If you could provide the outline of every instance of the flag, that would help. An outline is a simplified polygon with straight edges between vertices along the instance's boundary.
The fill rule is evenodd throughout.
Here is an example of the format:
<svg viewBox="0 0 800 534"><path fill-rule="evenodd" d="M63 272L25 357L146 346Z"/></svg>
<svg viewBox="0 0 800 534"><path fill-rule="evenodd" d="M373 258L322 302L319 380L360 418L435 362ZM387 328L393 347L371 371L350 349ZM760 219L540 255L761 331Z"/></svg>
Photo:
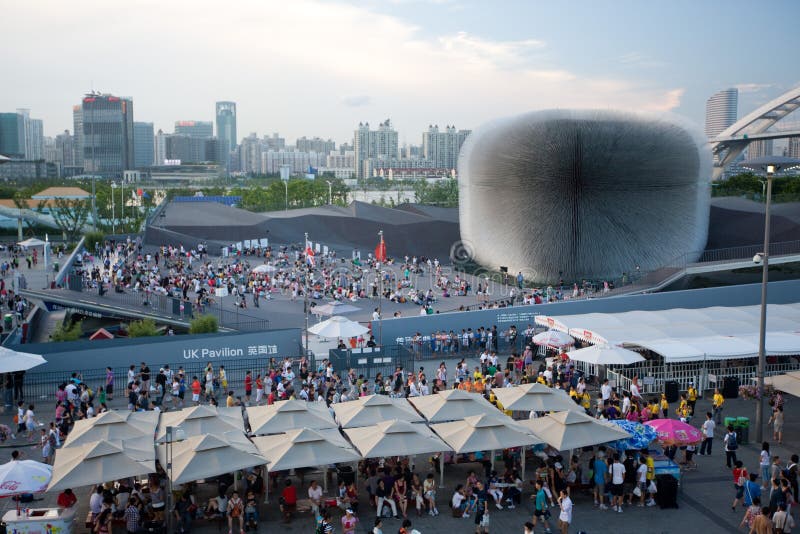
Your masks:
<svg viewBox="0 0 800 534"><path fill-rule="evenodd" d="M306 257L306 261L309 266L314 267L315 265L315 254L310 242L307 242L305 251Z"/></svg>
<svg viewBox="0 0 800 534"><path fill-rule="evenodd" d="M381 233L381 240L375 249L375 257L377 261L385 262L387 257L386 248L385 242Z"/></svg>

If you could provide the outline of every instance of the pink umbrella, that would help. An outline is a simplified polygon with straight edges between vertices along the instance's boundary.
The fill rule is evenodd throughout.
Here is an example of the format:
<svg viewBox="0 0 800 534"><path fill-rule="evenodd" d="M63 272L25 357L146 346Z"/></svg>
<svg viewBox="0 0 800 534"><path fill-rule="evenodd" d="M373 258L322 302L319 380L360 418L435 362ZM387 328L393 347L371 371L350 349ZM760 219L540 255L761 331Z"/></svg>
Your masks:
<svg viewBox="0 0 800 534"><path fill-rule="evenodd" d="M679 420L671 419L656 419L644 423L657 431L657 440L663 445L672 446L683 446L702 442L703 436L700 430L690 425Z"/></svg>

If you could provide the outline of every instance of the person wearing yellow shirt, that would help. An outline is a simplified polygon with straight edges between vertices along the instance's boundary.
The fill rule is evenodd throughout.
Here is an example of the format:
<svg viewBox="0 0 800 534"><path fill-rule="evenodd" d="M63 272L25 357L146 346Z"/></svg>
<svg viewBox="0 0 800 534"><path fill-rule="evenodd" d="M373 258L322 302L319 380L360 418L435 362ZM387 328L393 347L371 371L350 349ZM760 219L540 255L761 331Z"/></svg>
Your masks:
<svg viewBox="0 0 800 534"><path fill-rule="evenodd" d="M659 418L660 409L658 400L654 397L650 405L650 409L651 419L655 419Z"/></svg>
<svg viewBox="0 0 800 534"><path fill-rule="evenodd" d="M676 411L676 412L680 418L684 413L688 413L688 402L685 395L681 394L679 406Z"/></svg>
<svg viewBox="0 0 800 534"><path fill-rule="evenodd" d="M669 404L664 393L662 393L661 396L660 405L663 418L668 418L669 406Z"/></svg>
<svg viewBox="0 0 800 534"><path fill-rule="evenodd" d="M479 380L483 378L483 374L481 372L479 367L477 365L473 374L473 378L476 380Z"/></svg>
<svg viewBox="0 0 800 534"><path fill-rule="evenodd" d="M546 385L546 381L544 376L543 373L540 373L536 381L541 384Z"/></svg>
<svg viewBox="0 0 800 534"><path fill-rule="evenodd" d="M581 397L581 405L585 410L589 410L591 406L591 399L589 393L585 390Z"/></svg>
<svg viewBox="0 0 800 534"><path fill-rule="evenodd" d="M715 423L719 426L722 422L722 418L721 414L725 400L723 396L720 392L718 388L715 388L714 393L712 400L713 412Z"/></svg>
<svg viewBox="0 0 800 534"><path fill-rule="evenodd" d="M691 381L687 391L687 395L688 403L691 415L694 415L695 406L697 401L698 396L698 392L693 383Z"/></svg>
<svg viewBox="0 0 800 534"><path fill-rule="evenodd" d="M578 394L575 388L571 386L570 388L569 395L573 400L577 399L578 398Z"/></svg>

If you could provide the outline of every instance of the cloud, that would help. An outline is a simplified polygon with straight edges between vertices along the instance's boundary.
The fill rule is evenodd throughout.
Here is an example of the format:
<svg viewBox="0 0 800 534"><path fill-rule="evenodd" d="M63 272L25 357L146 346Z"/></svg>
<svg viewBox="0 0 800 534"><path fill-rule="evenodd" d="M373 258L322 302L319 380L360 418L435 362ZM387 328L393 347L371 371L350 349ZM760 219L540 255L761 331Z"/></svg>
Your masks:
<svg viewBox="0 0 800 534"><path fill-rule="evenodd" d="M574 69L551 45L537 38L535 24L524 39L508 39L466 32L435 33L435 27L423 28L404 19L381 12L381 3L370 7L326 0L296 0L281 3L279 9L261 0L240 0L222 18L215 0L138 0L122 4L111 21L102 0L9 2L3 13L10 20L25 20L36 24L38 39L30 39L27 25L10 25L0 33L0 50L17 50L24 41L24 54L6 54L3 65L8 72L27 72L25 76L0 85L0 109L31 108L34 116L44 118L48 135L72 126L71 108L94 80L94 88L134 97L136 120L150 121L169 132L177 119L212 120L215 100L237 101L239 134L279 132L287 137L315 135L348 139L358 121L391 118L403 137L412 140L428 123L446 123L469 129L496 117L538 109L576 107L670 110L678 105L684 90L617 76L589 74ZM79 62L53 61L53 49L76 40L103 44ZM142 39L141 28L148 28L148 35L170 35L169 39Z"/></svg>
<svg viewBox="0 0 800 534"><path fill-rule="evenodd" d="M775 84L753 83L742 83L734 86L739 92L744 93L755 93L760 92L767 89L773 88Z"/></svg>
<svg viewBox="0 0 800 534"><path fill-rule="evenodd" d="M616 62L622 65L627 66L641 68L659 68L664 66L664 62L655 59L645 54L638 52L630 52L616 58Z"/></svg>
<svg viewBox="0 0 800 534"><path fill-rule="evenodd" d="M349 96L342 98L341 102L346 106L351 107L359 107L369 105L371 102L371 97L367 95L356 95L354 96Z"/></svg>

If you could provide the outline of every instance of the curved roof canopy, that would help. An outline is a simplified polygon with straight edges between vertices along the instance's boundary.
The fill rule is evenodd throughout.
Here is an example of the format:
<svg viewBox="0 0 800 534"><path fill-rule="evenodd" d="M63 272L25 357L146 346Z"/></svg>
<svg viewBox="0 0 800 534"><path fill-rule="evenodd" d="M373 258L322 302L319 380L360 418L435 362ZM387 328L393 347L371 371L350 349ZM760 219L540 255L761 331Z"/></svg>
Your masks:
<svg viewBox="0 0 800 534"><path fill-rule="evenodd" d="M554 329L564 331L564 327L574 337L590 343L606 343L632 349L648 349L662 355L667 362L696 361L707 359L725 359L751 357L758 355L758 344L760 317L760 305L737 307L714 307L695 309L680 308L657 311L633 311L621 313L596 313L559 316L552 322L548 316L539 316L534 319L538 325L554 325ZM781 355L800 354L800 303L768 305L767 322L766 350L768 355Z"/></svg>

